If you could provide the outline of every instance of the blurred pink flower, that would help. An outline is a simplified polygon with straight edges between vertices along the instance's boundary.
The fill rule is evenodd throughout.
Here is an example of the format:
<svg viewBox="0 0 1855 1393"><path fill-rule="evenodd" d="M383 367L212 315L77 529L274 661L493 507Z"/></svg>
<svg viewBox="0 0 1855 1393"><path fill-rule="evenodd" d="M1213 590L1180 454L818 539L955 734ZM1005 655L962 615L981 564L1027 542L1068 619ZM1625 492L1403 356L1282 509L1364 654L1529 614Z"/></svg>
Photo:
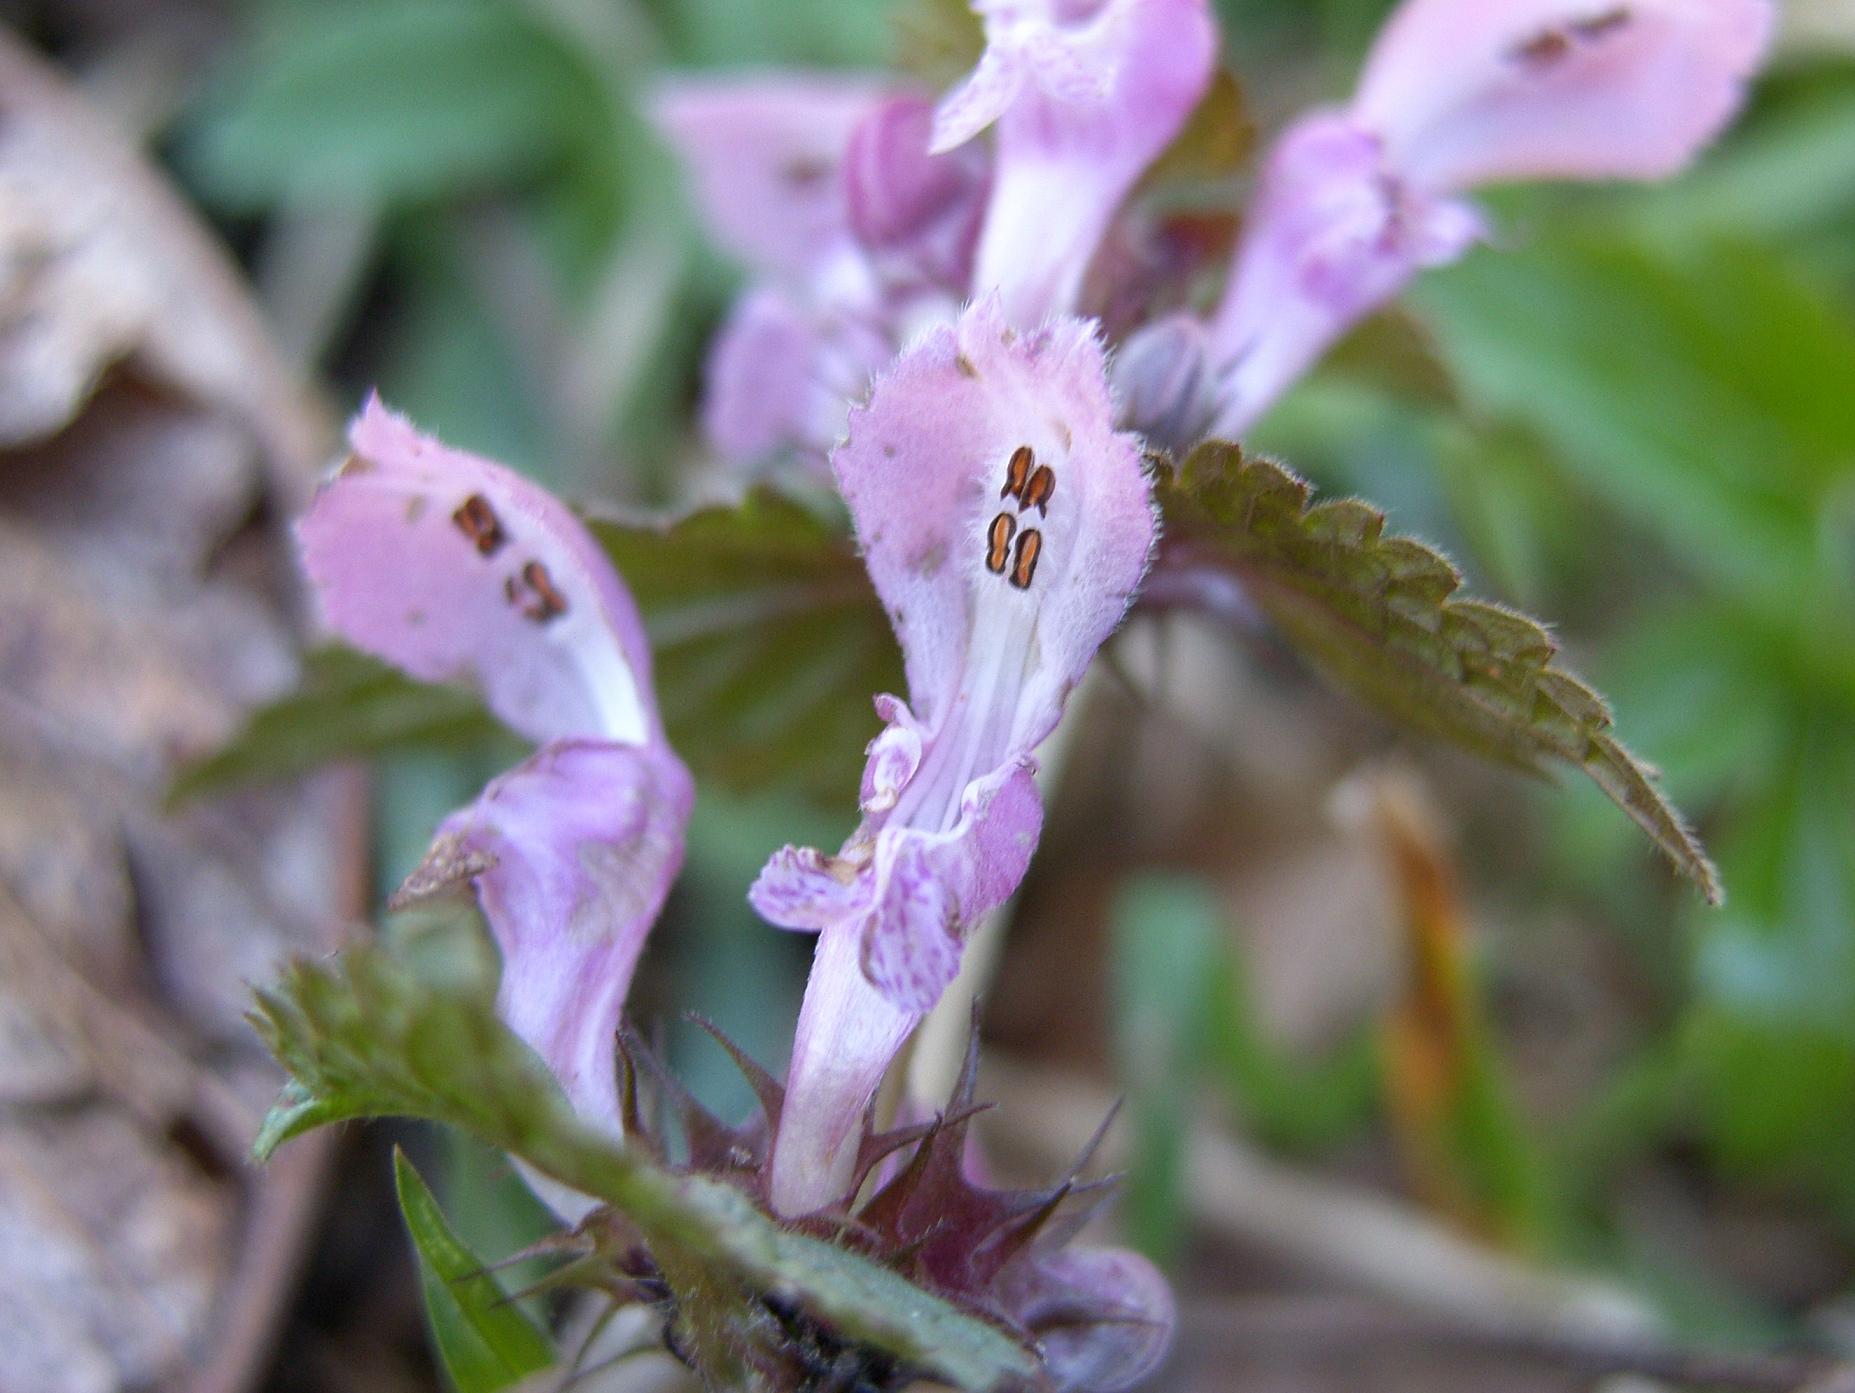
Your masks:
<svg viewBox="0 0 1855 1393"><path fill-rule="evenodd" d="M737 79L681 79L665 84L652 104L653 120L688 169L699 212L718 245L741 260L753 278L709 350L703 407L704 433L725 459L740 467L755 467L788 451L822 477L830 447L841 437L849 406L914 333L955 313L968 281L990 166L982 150L932 157L926 148L931 109L926 101L869 79L796 73Z"/></svg>
<svg viewBox="0 0 1855 1393"><path fill-rule="evenodd" d="M954 978L971 924L1011 895L1024 874L1042 826L1032 753L1058 722L1068 693L1125 612L1148 566L1156 535L1154 507L1137 439L1115 431L1101 347L1090 324L1061 318L1028 335L1011 327L995 297L985 299L905 353L879 381L832 459L874 582L903 647L910 699L877 698L886 729L871 744L860 795L863 823L836 856L790 846L775 854L751 890L752 903L774 924L823 933L798 1027L772 1167L771 1200L782 1213L801 1214L844 1197L865 1106L903 1039Z"/></svg>
<svg viewBox="0 0 1855 1393"><path fill-rule="evenodd" d="M1205 0L972 0L985 25L987 45L977 69L941 103L935 120L933 150L954 149L996 122L995 185L979 247L974 293L999 292L1008 319L1024 327L1076 309L1085 272L1113 217L1138 178L1176 136L1209 85L1217 58L1218 34Z"/></svg>
<svg viewBox="0 0 1855 1393"><path fill-rule="evenodd" d="M865 79L796 74L676 81L663 86L652 107L655 122L689 169L699 212L719 244L744 262L754 278L710 350L703 415L706 436L726 458L750 466L790 450L822 476L851 404L894 355L933 324L952 322L964 300L997 292L1008 320L1026 329L1075 309L1085 274L1113 216L1140 175L1178 132L1212 78L1217 36L1205 0L979 0L988 44L978 68L938 108L919 94ZM990 147L973 139L993 123L998 129Z"/></svg>
<svg viewBox="0 0 1855 1393"><path fill-rule="evenodd" d="M1456 260L1482 234L1482 215L1459 195L1476 186L1526 179L1659 179L1682 169L1731 119L1765 50L1773 18L1769 0L1406 0L1378 36L1352 103L1344 111L1313 112L1287 129L1265 164L1224 298L1213 320L1211 354L1224 379L1217 429L1238 436L1348 328L1397 294L1418 270Z"/></svg>
<svg viewBox="0 0 1855 1393"><path fill-rule="evenodd" d="M562 504L508 469L425 436L374 398L350 428L351 458L320 492L299 527L304 563L329 629L423 681L468 680L503 722L541 746L532 757L492 782L475 803L449 816L400 896L414 899L467 885L474 890L503 957L498 1006L507 1023L547 1062L583 1120L613 1134L621 1132L614 1043L622 1007L640 951L681 863L694 787L665 740L651 687L649 652L636 605L596 542Z"/></svg>

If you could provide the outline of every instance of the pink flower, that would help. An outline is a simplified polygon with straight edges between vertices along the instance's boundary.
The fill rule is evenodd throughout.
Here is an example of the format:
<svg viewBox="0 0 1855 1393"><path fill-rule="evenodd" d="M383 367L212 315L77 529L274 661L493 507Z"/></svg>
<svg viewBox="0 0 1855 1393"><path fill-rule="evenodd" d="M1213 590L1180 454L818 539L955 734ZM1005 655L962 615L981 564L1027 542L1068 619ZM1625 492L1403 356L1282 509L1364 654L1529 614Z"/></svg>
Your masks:
<svg viewBox="0 0 1855 1393"><path fill-rule="evenodd" d="M582 1118L614 1134L621 1131L614 1050L620 1012L643 941L681 864L694 787L665 740L651 687L649 653L638 611L624 584L586 530L557 500L509 470L426 437L374 398L350 428L351 458L321 491L299 528L304 561L328 628L423 681L468 680L498 717L541 747L530 759L493 781L476 802L449 817L401 895L412 899L469 884L504 957L498 1004L507 1023L547 1062Z"/></svg>
<svg viewBox="0 0 1855 1393"><path fill-rule="evenodd" d="M718 337L708 364L704 421L709 440L733 463L751 466L790 451L822 472L849 405L896 353L933 324L952 322L962 301L997 292L1011 321L1025 328L1075 308L1090 261L1130 188L1183 124L1211 79L1217 39L1205 0L981 0L989 43L978 69L938 108L917 94L860 79L801 74L733 80L682 80L665 87L653 107L656 123L690 169L698 206L716 241L743 261L756 278ZM993 123L998 131L991 149L972 139Z"/></svg>
<svg viewBox="0 0 1855 1393"><path fill-rule="evenodd" d="M1042 827L1032 753L1058 722L1068 693L1123 615L1146 570L1155 539L1154 509L1137 439L1115 431L1101 348L1090 325L1065 318L1029 335L1012 328L995 298L930 333L886 372L831 459L872 575L904 650L910 700L877 698L886 729L871 745L860 797L864 822L836 856L791 846L774 855L752 890L753 904L773 923L823 933L799 1025L772 1170L772 1203L783 1213L802 1213L840 1197L850 1175L861 1112L902 1040L953 979L970 925L1014 892Z"/></svg>
<svg viewBox="0 0 1855 1393"><path fill-rule="evenodd" d="M830 447L841 437L850 402L864 395L873 376L924 326L952 318L970 276L989 167L982 150L934 157L926 149L932 108L924 101L868 79L791 73L732 80L681 79L664 87L653 104L653 119L690 171L698 208L716 241L745 264L755 278L716 339L707 365L703 419L708 440L730 461L749 468L789 452L822 475Z"/></svg>
<svg viewBox="0 0 1855 1393"><path fill-rule="evenodd" d="M1205 0L972 0L985 23L987 46L977 69L939 105L932 149L952 150L996 122L995 186L979 248L973 291L1000 293L1008 320L1027 327L1076 309L1085 271L1113 216L1141 174L1177 134L1209 85L1217 55L1217 32Z"/></svg>
<svg viewBox="0 0 1855 1393"><path fill-rule="evenodd" d="M1213 354L1225 377L1219 431L1239 435L1349 327L1396 295L1418 270L1456 260L1482 235L1482 215L1459 195L1482 185L1526 179L1658 179L1682 169L1730 120L1766 47L1773 15L1767 0L1405 0L1377 39L1353 102L1344 111L1314 112L1286 130L1265 165L1225 296L1213 322Z"/></svg>

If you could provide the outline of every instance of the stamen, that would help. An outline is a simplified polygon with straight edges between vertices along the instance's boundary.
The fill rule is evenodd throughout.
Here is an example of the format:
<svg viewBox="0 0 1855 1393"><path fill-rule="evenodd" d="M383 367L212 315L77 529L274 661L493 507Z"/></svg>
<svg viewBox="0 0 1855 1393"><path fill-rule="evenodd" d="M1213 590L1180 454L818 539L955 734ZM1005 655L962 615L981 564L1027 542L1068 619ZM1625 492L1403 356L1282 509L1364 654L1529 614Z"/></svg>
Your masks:
<svg viewBox="0 0 1855 1393"><path fill-rule="evenodd" d="M1564 29L1552 28L1543 31L1516 46L1511 53L1512 58L1521 63L1531 66L1548 66L1562 60L1569 52L1572 45Z"/></svg>
<svg viewBox="0 0 1855 1393"><path fill-rule="evenodd" d="M1000 512L988 527L986 566L993 574L1003 574L1006 568L1010 543L1016 530L1016 522L1008 513Z"/></svg>
<svg viewBox="0 0 1855 1393"><path fill-rule="evenodd" d="M1040 532L1034 529L1027 529L1017 540L1016 555L1009 582L1019 590L1027 590L1032 582L1042 548L1042 537Z"/></svg>
<svg viewBox="0 0 1855 1393"><path fill-rule="evenodd" d="M1010 456L1007 466L1006 483L1000 494L1000 498L1017 496L1021 510L1024 505L1023 499L1034 461L1033 450L1027 445L1020 445Z"/></svg>
<svg viewBox="0 0 1855 1393"><path fill-rule="evenodd" d="M1588 19L1573 22L1570 27L1576 37L1586 40L1597 40L1629 24L1633 17L1628 5L1620 5L1608 11Z"/></svg>
<svg viewBox="0 0 1855 1393"><path fill-rule="evenodd" d="M568 602L555 585L545 565L536 559L524 564L520 573L520 586L513 576L505 580L505 594L512 604L518 604L523 616L539 624L545 624L564 615L568 608ZM526 587L528 595L524 598L521 586Z"/></svg>
<svg viewBox="0 0 1855 1393"><path fill-rule="evenodd" d="M1047 464L1037 468L1030 478L1027 486L1021 495L1021 511L1035 505L1041 516L1047 516L1047 504L1053 496L1056 481L1054 472Z"/></svg>
<svg viewBox="0 0 1855 1393"><path fill-rule="evenodd" d="M493 556L507 540L507 535L490 503L480 494L471 494L453 513L452 518L454 523L474 545L479 554L486 557Z"/></svg>
<svg viewBox="0 0 1855 1393"><path fill-rule="evenodd" d="M1619 5L1588 18L1570 21L1565 27L1549 27L1514 47L1510 56L1516 61L1531 66L1546 67L1561 61L1571 52L1574 42L1598 42L1633 22L1633 13L1628 5Z"/></svg>

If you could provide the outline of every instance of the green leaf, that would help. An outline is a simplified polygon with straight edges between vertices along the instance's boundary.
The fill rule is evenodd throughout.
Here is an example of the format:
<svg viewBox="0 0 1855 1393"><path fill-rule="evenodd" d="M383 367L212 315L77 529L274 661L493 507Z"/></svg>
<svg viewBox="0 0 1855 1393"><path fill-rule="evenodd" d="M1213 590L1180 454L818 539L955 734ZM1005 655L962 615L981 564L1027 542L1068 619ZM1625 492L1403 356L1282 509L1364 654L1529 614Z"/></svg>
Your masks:
<svg viewBox="0 0 1855 1393"><path fill-rule="evenodd" d="M450 749L495 739L502 730L467 689L417 683L375 659L336 645L306 655L304 681L297 691L252 714L244 728L226 746L180 769L170 789L170 803L178 803L235 785L288 778L338 759L415 746Z"/></svg>
<svg viewBox="0 0 1855 1393"><path fill-rule="evenodd" d="M878 732L871 699L879 692L900 689L903 680L894 635L861 563L842 531L780 496L762 491L731 507L708 507L666 524L594 517L590 525L641 604L653 649L656 686L671 740L702 780L713 779L737 790L792 782L823 798L841 802L854 784L866 743Z"/></svg>
<svg viewBox="0 0 1855 1393"><path fill-rule="evenodd" d="M985 49L985 38L981 19L964 0L899 0L890 9L892 67L932 88L949 88L977 65Z"/></svg>
<svg viewBox="0 0 1855 1393"><path fill-rule="evenodd" d="M229 205L250 208L289 198L331 199L358 206L439 196L534 173L601 125L598 86L566 49L515 5L486 0L369 0L365 3L316 3L272 5L256 42L228 66L229 80L198 131L189 154L213 193Z"/></svg>
<svg viewBox="0 0 1855 1393"><path fill-rule="evenodd" d="M1376 1035L1370 1030L1357 1030L1319 1058L1279 1046L1265 1023L1240 940L1228 937L1222 944L1210 993L1213 1004L1207 1047L1213 1069L1247 1131L1278 1151L1297 1155L1319 1153L1356 1134L1371 1116L1379 1092L1380 1070Z"/></svg>
<svg viewBox="0 0 1855 1393"><path fill-rule="evenodd" d="M1692 172L1634 199L1630 219L1656 235L1678 238L1721 232L1764 239L1792 238L1819 231L1840 236L1842 221L1855 207L1855 87L1842 71L1774 101L1762 93L1759 111Z"/></svg>
<svg viewBox="0 0 1855 1393"><path fill-rule="evenodd" d="M1120 1083L1128 1103L1133 1139L1130 1181L1123 1209L1127 1229L1136 1246L1162 1264L1175 1260L1182 1248L1187 1222L1184 1188L1184 1143L1203 1071L1222 953L1223 922L1214 895L1201 881L1181 876L1148 875L1132 880L1116 895L1110 914L1115 1045Z"/></svg>
<svg viewBox="0 0 1855 1393"><path fill-rule="evenodd" d="M1478 254L1417 286L1413 296L1470 409L1522 423L1551 443L1564 466L1587 490L1661 539L1694 570L1779 613L1792 613L1819 563L1813 504L1855 457L1855 416L1840 407L1855 372L1855 328L1814 288L1767 251L1709 243L1681 256L1658 256L1609 237L1545 240L1518 254Z"/></svg>
<svg viewBox="0 0 1855 1393"><path fill-rule="evenodd" d="M508 1297L482 1260L455 1235L430 1191L408 1159L396 1148L394 1153L395 1181L399 1204L418 1256L423 1294L434 1343L458 1393L492 1393L553 1364L555 1356L549 1340Z"/></svg>
<svg viewBox="0 0 1855 1393"><path fill-rule="evenodd" d="M1528 617L1495 605L1456 597L1462 578L1446 557L1414 538L1384 534L1384 514L1356 498L1313 505L1309 485L1275 462L1246 456L1233 444L1211 441L1197 448L1160 488L1173 554L1232 574L1292 644L1340 685L1398 720L1494 760L1541 774L1560 762L1582 769L1714 903L1722 896L1715 869L1680 816L1658 791L1650 772L1611 735L1612 715L1597 693L1556 663L1557 646L1545 628Z"/></svg>
<svg viewBox="0 0 1855 1393"><path fill-rule="evenodd" d="M779 1226L738 1189L701 1176L675 1174L587 1129L575 1118L543 1063L500 1022L486 993L425 987L377 949L359 945L328 961L294 963L275 988L258 994L252 1022L294 1081L258 1140L261 1160L289 1137L331 1120L391 1115L421 1118L460 1127L572 1188L615 1206L635 1225L681 1291L779 1294L854 1341L884 1349L904 1363L973 1393L1039 1377L1035 1356L999 1331L866 1258ZM735 1358L719 1335L697 1358L727 1368ZM728 1339L752 1338L752 1331L734 1325ZM706 1338L699 1320L692 1331L699 1342Z"/></svg>

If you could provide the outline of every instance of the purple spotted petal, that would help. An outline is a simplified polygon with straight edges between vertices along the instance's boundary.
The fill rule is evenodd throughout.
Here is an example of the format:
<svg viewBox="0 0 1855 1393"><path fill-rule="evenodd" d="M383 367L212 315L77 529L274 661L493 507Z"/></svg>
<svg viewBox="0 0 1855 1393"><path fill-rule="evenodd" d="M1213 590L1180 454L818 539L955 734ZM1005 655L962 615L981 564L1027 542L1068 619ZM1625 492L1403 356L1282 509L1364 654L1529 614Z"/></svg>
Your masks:
<svg viewBox="0 0 1855 1393"><path fill-rule="evenodd" d="M650 103L651 118L690 172L696 204L717 243L751 267L790 279L802 277L850 234L842 166L853 131L888 96L883 84L873 79L817 73L764 73L713 79L682 78L663 84Z"/></svg>
<svg viewBox="0 0 1855 1393"><path fill-rule="evenodd" d="M1323 113L1305 118L1282 136L1262 172L1227 293L1211 327L1212 359L1224 369L1216 429L1225 435L1239 436L1351 326L1397 294L1420 269L1453 261L1482 235L1483 222L1475 209L1457 199L1421 194L1386 169L1381 140L1341 114Z"/></svg>
<svg viewBox="0 0 1855 1393"><path fill-rule="evenodd" d="M929 833L889 824L878 835L871 873L873 894L862 942L861 966L864 976L893 1003L922 1015L932 1008L957 974L968 928L1011 895L1024 876L1041 830L1042 808L1028 760L1013 763L971 782L964 790L957 823L946 833Z"/></svg>
<svg viewBox="0 0 1855 1393"><path fill-rule="evenodd" d="M1421 188L1448 192L1499 181L1551 178L1661 178L1676 172L1716 135L1741 105L1746 83L1764 55L1773 23L1773 6L1764 0L1406 0L1383 30L1367 63L1353 110L1360 123L1384 136L1389 163Z"/></svg>
<svg viewBox="0 0 1855 1393"><path fill-rule="evenodd" d="M1157 1368L1170 1346L1177 1319L1173 1296L1163 1276L1144 1258L1130 1251L1102 1248L1067 1248L1033 1255L1008 1269L1001 1298L1016 1320L1037 1335L1052 1386L1081 1393L1123 1393L1141 1382Z"/></svg>
<svg viewBox="0 0 1855 1393"><path fill-rule="evenodd" d="M773 856L750 895L760 913L786 927L823 930L788 1079L787 1114L775 1146L774 1203L785 1213L809 1212L845 1197L857 1122L901 1040L953 980L972 924L1011 895L1024 875L1042 825L1031 755L1059 719L1066 696L1122 617L1145 572L1156 534L1154 506L1136 438L1116 432L1101 348L1090 325L1061 319L1030 335L1010 328L994 298L928 334L881 378L832 460L871 574L903 645L911 700L878 699L887 728L870 746L860 796L864 822L835 857L791 846Z"/></svg>
<svg viewBox="0 0 1855 1393"><path fill-rule="evenodd" d="M492 781L477 801L443 822L427 859L401 892L401 901L425 897L468 879L503 956L498 1002L503 1019L549 1064L581 1118L617 1135L622 1129L616 1089L615 1042L619 1018L639 954L684 858L684 832L693 802L693 785L681 762L662 745L630 746L581 739L550 742L523 764Z"/></svg>
<svg viewBox="0 0 1855 1393"><path fill-rule="evenodd" d="M559 502L512 471L424 435L373 398L350 429L351 459L319 493L299 529L304 562L327 625L348 642L426 681L468 680L480 688L489 707L512 728L536 741L581 735L637 744L662 739L641 620L629 594L588 532Z"/></svg>
<svg viewBox="0 0 1855 1393"><path fill-rule="evenodd" d="M940 105L933 148L948 151L997 122L993 196L982 234L973 284L974 293L1000 292L1009 320L1026 328L1075 309L1086 269L1114 214L1141 174L1178 132L1211 81L1218 39L1206 0L974 0L986 26L987 48L976 71Z"/></svg>
<svg viewBox="0 0 1855 1393"><path fill-rule="evenodd" d="M749 896L756 910L776 926L815 933L837 923L860 922L869 911L873 896L873 881L843 857L828 857L814 849L788 846L773 854L750 889Z"/></svg>

